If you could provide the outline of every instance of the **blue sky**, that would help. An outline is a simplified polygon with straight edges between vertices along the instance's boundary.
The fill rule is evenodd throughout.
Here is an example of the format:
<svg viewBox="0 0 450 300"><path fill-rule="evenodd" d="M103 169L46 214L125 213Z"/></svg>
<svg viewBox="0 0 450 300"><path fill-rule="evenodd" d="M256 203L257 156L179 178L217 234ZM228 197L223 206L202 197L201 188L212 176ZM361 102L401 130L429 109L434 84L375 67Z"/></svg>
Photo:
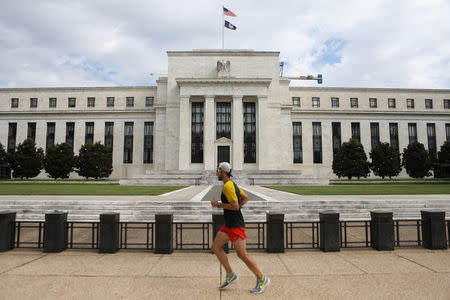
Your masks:
<svg viewBox="0 0 450 300"><path fill-rule="evenodd" d="M380 0L362 1L356 0L334 1L327 0L305 1L248 1L228 0L224 2L215 0L188 1L174 0L167 1L141 0L120 1L112 0L69 1L65 0L15 1L3 1L0 13L0 88L23 87L152 85L156 78L149 73L163 74L167 72L167 50L217 49L221 47L221 4L238 15L226 18L239 28L235 31L225 30L225 48L280 51L280 60L285 61L284 75L293 76L322 73L324 77L324 86L349 87L450 88L450 21L450 0ZM314 82L306 81L292 84L315 86Z"/></svg>

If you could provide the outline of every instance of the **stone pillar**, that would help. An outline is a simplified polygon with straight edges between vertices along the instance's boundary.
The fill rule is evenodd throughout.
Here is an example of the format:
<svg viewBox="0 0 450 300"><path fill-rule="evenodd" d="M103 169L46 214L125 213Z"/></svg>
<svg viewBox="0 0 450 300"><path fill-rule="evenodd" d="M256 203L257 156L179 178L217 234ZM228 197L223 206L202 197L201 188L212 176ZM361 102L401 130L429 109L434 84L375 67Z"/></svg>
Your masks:
<svg viewBox="0 0 450 300"><path fill-rule="evenodd" d="M204 122L203 128L204 132L204 139L203 143L204 155L204 170L215 170L216 152L214 141L215 141L215 132L216 128L215 123L215 117L214 96L205 96Z"/></svg>
<svg viewBox="0 0 450 300"><path fill-rule="evenodd" d="M324 252L336 252L340 251L341 242L340 239L340 226L339 213L332 211L324 211L319 213L320 223L320 249Z"/></svg>
<svg viewBox="0 0 450 300"><path fill-rule="evenodd" d="M284 253L284 214L272 213L266 213L267 227L267 252L272 253Z"/></svg>
<svg viewBox="0 0 450 300"><path fill-rule="evenodd" d="M265 165L267 160L267 153L268 151L267 144L264 137L267 132L265 124L266 124L266 119L265 121L266 116L267 96L258 96L256 115L257 122L256 127L256 144L257 148L256 159L257 165L259 170L265 169Z"/></svg>
<svg viewBox="0 0 450 300"><path fill-rule="evenodd" d="M51 213L45 213L44 240L44 252L49 253L55 253L60 252L67 249L68 241L67 218L67 213L61 212L55 212Z"/></svg>
<svg viewBox="0 0 450 300"><path fill-rule="evenodd" d="M244 151L243 134L244 129L243 124L243 107L242 96L233 96L232 126L232 139L233 143L232 150L232 166L233 170L243 170L243 149Z"/></svg>
<svg viewBox="0 0 450 300"><path fill-rule="evenodd" d="M171 254L173 251L173 214L155 214L155 254Z"/></svg>
<svg viewBox="0 0 450 300"><path fill-rule="evenodd" d="M1 211L0 214L0 252L8 251L14 248L15 236L15 226L16 212L8 211Z"/></svg>
<svg viewBox="0 0 450 300"><path fill-rule="evenodd" d="M422 210L421 213L421 223L423 246L426 248L434 250L439 249L447 249L446 227L445 216L445 211L433 210Z"/></svg>
<svg viewBox="0 0 450 300"><path fill-rule="evenodd" d="M104 213L100 215L100 225L99 252L102 253L115 253L120 247L120 213L116 213L112 212L113 213Z"/></svg>
<svg viewBox="0 0 450 300"><path fill-rule="evenodd" d="M180 96L180 117L179 152L178 150L179 158L179 170L188 170L191 159L190 158L190 138L191 122L189 96Z"/></svg>
<svg viewBox="0 0 450 300"><path fill-rule="evenodd" d="M371 238L371 247L377 250L386 250L390 251L394 250L394 232L393 213L386 211L372 211L371 214L370 230Z"/></svg>

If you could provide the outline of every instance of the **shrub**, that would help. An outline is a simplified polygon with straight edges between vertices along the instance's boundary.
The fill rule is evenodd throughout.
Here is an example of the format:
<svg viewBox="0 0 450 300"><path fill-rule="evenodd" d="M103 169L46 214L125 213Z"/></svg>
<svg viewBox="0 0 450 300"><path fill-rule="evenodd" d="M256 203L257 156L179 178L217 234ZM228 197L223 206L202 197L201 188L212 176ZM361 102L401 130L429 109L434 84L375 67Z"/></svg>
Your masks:
<svg viewBox="0 0 450 300"><path fill-rule="evenodd" d="M347 177L349 179L356 176L359 180L360 177L367 177L370 172L369 165L366 154L363 147L361 143L354 139L350 139L349 142L344 142L333 158L333 162L332 167L333 171L339 178L343 177Z"/></svg>
<svg viewBox="0 0 450 300"><path fill-rule="evenodd" d="M44 167L49 176L55 179L60 178L68 178L70 173L74 170L75 164L75 158L74 153L70 145L66 143L62 143L51 146L47 151L44 161Z"/></svg>
<svg viewBox="0 0 450 300"><path fill-rule="evenodd" d="M0 166L2 165L6 165L7 163L7 155L5 150L2 144L0 142Z"/></svg>
<svg viewBox="0 0 450 300"><path fill-rule="evenodd" d="M432 166L432 163L428 153L425 149L424 145L418 142L414 142L404 149L403 154L403 158L402 163L407 173L410 177L417 178L422 178L426 176L430 176L431 174L430 170Z"/></svg>
<svg viewBox="0 0 450 300"><path fill-rule="evenodd" d="M401 163L400 152L396 149L392 147L389 143L379 143L370 153L370 157L372 161L370 167L375 175L383 178L384 179L387 175L389 178L393 177L398 176L401 170Z"/></svg>
<svg viewBox="0 0 450 300"><path fill-rule="evenodd" d="M80 149L78 157L76 159L76 164L77 172L80 176L88 178L104 178L109 176L112 172L112 156L111 151L99 142L93 144L91 143L83 145Z"/></svg>
<svg viewBox="0 0 450 300"><path fill-rule="evenodd" d="M441 163L450 163L450 141L445 141L440 150L438 153L438 162Z"/></svg>
<svg viewBox="0 0 450 300"><path fill-rule="evenodd" d="M8 161L10 166L13 171L13 178L29 178L36 177L40 172L42 170L44 157L44 152L42 148L36 148L36 144L30 139L26 139L22 144L17 145L16 150L13 152L8 154Z"/></svg>

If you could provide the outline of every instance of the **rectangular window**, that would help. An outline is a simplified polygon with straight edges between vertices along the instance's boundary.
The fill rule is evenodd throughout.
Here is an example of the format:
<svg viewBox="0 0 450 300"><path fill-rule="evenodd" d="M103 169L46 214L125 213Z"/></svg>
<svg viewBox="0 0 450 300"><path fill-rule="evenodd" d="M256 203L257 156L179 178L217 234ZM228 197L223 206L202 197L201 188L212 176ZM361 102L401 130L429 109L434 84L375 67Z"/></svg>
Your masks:
<svg viewBox="0 0 450 300"><path fill-rule="evenodd" d="M293 151L294 157L293 159L294 163L301 163L303 162L302 157L302 126L301 122L293 122Z"/></svg>
<svg viewBox="0 0 450 300"><path fill-rule="evenodd" d="M153 122L145 122L144 125L144 157L143 162L146 163L153 163Z"/></svg>
<svg viewBox="0 0 450 300"><path fill-rule="evenodd" d="M417 141L417 128L416 123L408 123L408 130L409 140L409 144L411 144Z"/></svg>
<svg viewBox="0 0 450 300"><path fill-rule="evenodd" d="M154 97L146 97L146 107L153 107L154 103Z"/></svg>
<svg viewBox="0 0 450 300"><path fill-rule="evenodd" d="M371 144L372 150L376 148L378 145L380 141L379 128L379 123L370 123L371 135Z"/></svg>
<svg viewBox="0 0 450 300"><path fill-rule="evenodd" d="M256 104L253 102L244 102L244 163L256 163Z"/></svg>
<svg viewBox="0 0 450 300"><path fill-rule="evenodd" d="M218 102L216 108L216 139L218 139L222 137L225 137L231 139L231 103L229 102Z"/></svg>
<svg viewBox="0 0 450 300"><path fill-rule="evenodd" d="M433 161L436 160L437 156L436 134L435 128L435 124L433 123L427 123L427 128L428 146L428 150L430 157Z"/></svg>
<svg viewBox="0 0 450 300"><path fill-rule="evenodd" d="M444 108L445 109L450 109L450 99L445 99L443 100Z"/></svg>
<svg viewBox="0 0 450 300"><path fill-rule="evenodd" d="M123 163L132 163L133 161L133 131L134 123L132 122L125 122L124 135L124 156Z"/></svg>
<svg viewBox="0 0 450 300"><path fill-rule="evenodd" d="M76 107L76 98L71 97L73 98L68 98L68 107L72 108Z"/></svg>
<svg viewBox="0 0 450 300"><path fill-rule="evenodd" d="M87 104L88 107L95 107L95 97L88 97L87 100L88 101Z"/></svg>
<svg viewBox="0 0 450 300"><path fill-rule="evenodd" d="M361 142L360 129L360 123L358 122L354 122L356 123L351 123L351 127L352 139L354 139L358 141L359 142Z"/></svg>
<svg viewBox="0 0 450 300"><path fill-rule="evenodd" d="M388 108L396 108L396 99L394 98L389 98L388 101Z"/></svg>
<svg viewBox="0 0 450 300"><path fill-rule="evenodd" d="M320 107L320 98L318 97L312 97L312 107Z"/></svg>
<svg viewBox="0 0 450 300"><path fill-rule="evenodd" d="M331 106L334 107L339 107L339 98L333 97L331 99Z"/></svg>
<svg viewBox="0 0 450 300"><path fill-rule="evenodd" d="M19 100L18 98L11 98L11 108L18 108Z"/></svg>
<svg viewBox="0 0 450 300"><path fill-rule="evenodd" d="M389 123L390 142L390 145L394 148L398 150L399 150L399 145L398 128L398 124L396 123Z"/></svg>
<svg viewBox="0 0 450 300"><path fill-rule="evenodd" d="M301 106L300 97L292 97L292 102L294 107L295 106L300 107Z"/></svg>
<svg viewBox="0 0 450 300"><path fill-rule="evenodd" d="M375 98L369 98L369 104L370 108L377 108L377 99Z"/></svg>
<svg viewBox="0 0 450 300"><path fill-rule="evenodd" d="M66 122L66 138L65 142L69 145L70 145L73 150L74 147L74 139L75 123L73 122Z"/></svg>
<svg viewBox="0 0 450 300"><path fill-rule="evenodd" d="M204 133L203 135L204 117L204 102L193 102L192 105L191 131L191 163L203 163L203 139Z"/></svg>
<svg viewBox="0 0 450 300"><path fill-rule="evenodd" d="M56 108L57 102L57 98L49 98L49 108Z"/></svg>
<svg viewBox="0 0 450 300"><path fill-rule="evenodd" d="M112 154L113 148L113 144L114 126L114 122L105 122L105 135L104 139L105 141L104 143L106 148L108 148L111 152Z"/></svg>
<svg viewBox="0 0 450 300"><path fill-rule="evenodd" d="M450 123L447 123L445 127L446 135L446 141L450 141Z"/></svg>
<svg viewBox="0 0 450 300"><path fill-rule="evenodd" d="M114 103L115 99L114 97L107 97L107 107L114 107Z"/></svg>
<svg viewBox="0 0 450 300"><path fill-rule="evenodd" d="M35 143L36 131L36 123L34 122L30 122L28 123L27 138L30 139Z"/></svg>
<svg viewBox="0 0 450 300"><path fill-rule="evenodd" d="M94 122L86 122L85 125L85 144L92 143L94 142Z"/></svg>
<svg viewBox="0 0 450 300"><path fill-rule="evenodd" d="M414 99L407 99L407 108L414 108Z"/></svg>
<svg viewBox="0 0 450 300"><path fill-rule="evenodd" d="M351 108L357 108L358 106L358 98L350 98L350 102Z"/></svg>
<svg viewBox="0 0 450 300"><path fill-rule="evenodd" d="M55 123L53 122L48 122L47 125L46 145L46 151L52 146L54 145L55 141Z"/></svg>
<svg viewBox="0 0 450 300"><path fill-rule="evenodd" d="M339 122L332 122L332 139L333 155L335 155L341 146L341 123Z"/></svg>
<svg viewBox="0 0 450 300"><path fill-rule="evenodd" d="M30 108L37 108L38 102L38 98L30 98Z"/></svg>
<svg viewBox="0 0 450 300"><path fill-rule="evenodd" d="M322 163L322 140L321 123L319 122L313 122L313 163Z"/></svg>
<svg viewBox="0 0 450 300"><path fill-rule="evenodd" d="M433 107L433 100L431 99L425 99L425 108L428 109L432 109Z"/></svg>
<svg viewBox="0 0 450 300"><path fill-rule="evenodd" d="M126 107L134 107L134 97L126 97Z"/></svg>
<svg viewBox="0 0 450 300"><path fill-rule="evenodd" d="M7 152L10 153L15 151L16 142L17 128L17 123L9 123L8 132L8 139Z"/></svg>

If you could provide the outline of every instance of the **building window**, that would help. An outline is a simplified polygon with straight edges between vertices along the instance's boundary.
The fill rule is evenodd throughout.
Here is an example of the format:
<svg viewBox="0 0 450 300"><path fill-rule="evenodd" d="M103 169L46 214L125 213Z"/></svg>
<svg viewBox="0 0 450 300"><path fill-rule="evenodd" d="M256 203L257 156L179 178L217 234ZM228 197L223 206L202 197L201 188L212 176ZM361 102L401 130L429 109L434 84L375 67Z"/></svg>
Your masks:
<svg viewBox="0 0 450 300"><path fill-rule="evenodd" d="M191 132L191 163L203 163L203 137L204 115L204 102L192 102L192 109Z"/></svg>
<svg viewBox="0 0 450 300"><path fill-rule="evenodd" d="M369 104L370 108L377 108L377 99L375 98L369 98Z"/></svg>
<svg viewBox="0 0 450 300"><path fill-rule="evenodd" d="M341 123L339 122L332 122L332 139L333 155L335 155L341 146Z"/></svg>
<svg viewBox="0 0 450 300"><path fill-rule="evenodd" d="M30 98L30 108L37 108L38 102L38 98Z"/></svg>
<svg viewBox="0 0 450 300"><path fill-rule="evenodd" d="M444 109L450 109L450 99L445 99L443 100L444 104Z"/></svg>
<svg viewBox="0 0 450 300"><path fill-rule="evenodd" d="M46 150L47 152L49 148L54 145L55 139L55 123L53 122L48 122L47 124L47 128L46 145Z"/></svg>
<svg viewBox="0 0 450 300"><path fill-rule="evenodd" d="M145 122L144 125L144 157L143 162L146 163L153 163L153 122Z"/></svg>
<svg viewBox="0 0 450 300"><path fill-rule="evenodd" d="M107 107L114 107L114 103L115 99L114 97L107 97Z"/></svg>
<svg viewBox="0 0 450 300"><path fill-rule="evenodd" d="M30 139L35 143L36 131L36 123L34 122L30 122L28 123L27 138Z"/></svg>
<svg viewBox="0 0 450 300"><path fill-rule="evenodd" d="M354 139L358 141L359 142L361 142L360 131L360 123L358 122L353 122L355 123L351 123L351 127L352 139Z"/></svg>
<svg viewBox="0 0 450 300"><path fill-rule="evenodd" d="M414 99L407 99L407 108L414 108Z"/></svg>
<svg viewBox="0 0 450 300"><path fill-rule="evenodd" d="M57 102L57 98L49 98L49 108L56 108Z"/></svg>
<svg viewBox="0 0 450 300"><path fill-rule="evenodd" d="M295 106L300 107L301 106L300 97L292 97L292 102L294 107Z"/></svg>
<svg viewBox="0 0 450 300"><path fill-rule="evenodd" d="M126 107L134 107L134 97L126 97Z"/></svg>
<svg viewBox="0 0 450 300"><path fill-rule="evenodd" d="M396 123L389 123L390 142L391 146L395 149L399 150L399 145L398 128L398 124Z"/></svg>
<svg viewBox="0 0 450 300"><path fill-rule="evenodd" d="M302 157L302 126L301 122L293 122L293 152L294 156L293 161L295 163L301 163L303 162Z"/></svg>
<svg viewBox="0 0 450 300"><path fill-rule="evenodd" d="M9 123L8 130L8 139L7 152L10 153L15 151L16 142L17 128L17 123Z"/></svg>
<svg viewBox="0 0 450 300"><path fill-rule="evenodd" d="M433 107L433 100L431 99L425 99L425 108L428 109L432 109Z"/></svg>
<svg viewBox="0 0 450 300"><path fill-rule="evenodd" d="M331 106L334 107L339 107L339 98L333 97L331 99Z"/></svg>
<svg viewBox="0 0 450 300"><path fill-rule="evenodd" d="M388 108L396 108L396 99L394 98L389 98L388 101Z"/></svg>
<svg viewBox="0 0 450 300"><path fill-rule="evenodd" d="M256 104L253 102L244 102L244 163L256 163Z"/></svg>
<svg viewBox="0 0 450 300"><path fill-rule="evenodd" d="M358 98L350 98L350 102L351 108L357 108L358 106Z"/></svg>
<svg viewBox="0 0 450 300"><path fill-rule="evenodd" d="M320 107L320 98L318 97L312 97L312 107Z"/></svg>
<svg viewBox="0 0 450 300"><path fill-rule="evenodd" d="M68 107L72 108L76 107L76 98L68 98Z"/></svg>
<svg viewBox="0 0 450 300"><path fill-rule="evenodd" d="M88 97L87 99L88 101L87 106L90 107L95 107L95 97Z"/></svg>
<svg viewBox="0 0 450 300"><path fill-rule="evenodd" d="M436 160L437 156L436 136L435 125L434 123L427 123L427 128L428 146L428 150L430 157L433 161Z"/></svg>
<svg viewBox="0 0 450 300"><path fill-rule="evenodd" d="M105 122L105 135L104 139L105 141L104 143L106 148L108 148L111 152L112 154L113 150L113 142L114 126L114 122Z"/></svg>
<svg viewBox="0 0 450 300"><path fill-rule="evenodd" d="M313 122L313 163L322 163L322 140L321 123L319 122Z"/></svg>
<svg viewBox="0 0 450 300"><path fill-rule="evenodd" d="M218 102L216 108L216 139L218 139L222 137L225 137L231 139L231 103L229 102Z"/></svg>
<svg viewBox="0 0 450 300"><path fill-rule="evenodd" d="M133 161L133 131L134 123L132 122L125 122L124 135L124 156L123 163L130 163L130 165Z"/></svg>
<svg viewBox="0 0 450 300"><path fill-rule="evenodd" d="M18 98L11 98L11 108L18 108L19 100Z"/></svg>
<svg viewBox="0 0 450 300"><path fill-rule="evenodd" d="M408 123L408 130L409 140L409 144L411 144L417 141L417 128L416 123Z"/></svg>
<svg viewBox="0 0 450 300"><path fill-rule="evenodd" d="M146 107L152 107L154 104L154 97L146 97Z"/></svg>
<svg viewBox="0 0 450 300"><path fill-rule="evenodd" d="M371 144L372 150L376 148L378 145L380 141L379 128L379 123L372 123L370 124L371 134Z"/></svg>
<svg viewBox="0 0 450 300"><path fill-rule="evenodd" d="M85 144L92 143L94 142L94 122L86 122L85 125Z"/></svg>
<svg viewBox="0 0 450 300"><path fill-rule="evenodd" d="M72 149L73 151L74 145L74 139L75 123L73 122L66 122L66 142Z"/></svg>
<svg viewBox="0 0 450 300"><path fill-rule="evenodd" d="M450 123L447 123L445 127L446 135L446 141L450 141Z"/></svg>

